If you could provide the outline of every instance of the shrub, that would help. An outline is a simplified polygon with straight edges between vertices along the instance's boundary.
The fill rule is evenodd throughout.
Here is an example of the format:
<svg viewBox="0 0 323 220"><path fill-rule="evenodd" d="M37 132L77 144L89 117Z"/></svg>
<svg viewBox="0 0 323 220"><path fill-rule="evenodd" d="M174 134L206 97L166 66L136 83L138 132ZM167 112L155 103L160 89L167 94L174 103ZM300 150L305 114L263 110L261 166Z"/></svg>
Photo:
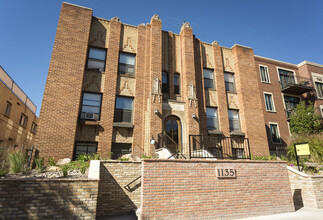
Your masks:
<svg viewBox="0 0 323 220"><path fill-rule="evenodd" d="M99 160L100 158L100 154L81 154L83 155L79 155L77 159L79 161L83 161L83 162L91 160Z"/></svg>
<svg viewBox="0 0 323 220"><path fill-rule="evenodd" d="M0 146L0 177L5 176L8 172L8 165L7 161L8 153L6 149L4 148L6 147Z"/></svg>
<svg viewBox="0 0 323 220"><path fill-rule="evenodd" d="M39 173L42 173L43 172L45 168L44 163L44 158L42 158L36 157L35 160L36 166Z"/></svg>
<svg viewBox="0 0 323 220"><path fill-rule="evenodd" d="M66 178L68 174L69 167L66 165L65 164L62 168L64 178L65 177Z"/></svg>
<svg viewBox="0 0 323 220"><path fill-rule="evenodd" d="M87 167L86 166L82 166L80 170L82 174L85 174Z"/></svg>
<svg viewBox="0 0 323 220"><path fill-rule="evenodd" d="M296 158L294 144L297 143L303 143L308 142L309 144L310 152L311 156L310 161L316 162L319 163L323 163L323 134L314 134L310 135L305 135L294 137L291 144L288 146L287 151L287 155L290 161L296 161Z"/></svg>
<svg viewBox="0 0 323 220"><path fill-rule="evenodd" d="M11 173L19 173L23 171L26 163L26 159L24 153L23 154L22 150L17 150L19 151L14 151L9 153L8 156L9 165L9 169Z"/></svg>
<svg viewBox="0 0 323 220"><path fill-rule="evenodd" d="M56 165L55 158L51 157L48 159L49 166L50 165L51 166L55 166Z"/></svg>

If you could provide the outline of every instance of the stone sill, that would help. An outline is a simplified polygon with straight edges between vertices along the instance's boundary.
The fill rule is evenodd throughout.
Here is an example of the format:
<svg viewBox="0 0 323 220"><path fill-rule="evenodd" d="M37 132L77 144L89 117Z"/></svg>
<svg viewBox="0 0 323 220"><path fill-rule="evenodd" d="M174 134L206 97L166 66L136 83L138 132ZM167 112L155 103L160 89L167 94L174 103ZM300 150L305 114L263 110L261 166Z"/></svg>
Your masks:
<svg viewBox="0 0 323 220"><path fill-rule="evenodd" d="M230 131L230 136L245 136L245 133L237 131L232 131L231 133Z"/></svg>
<svg viewBox="0 0 323 220"><path fill-rule="evenodd" d="M208 130L208 134L222 135L223 135L223 132L218 130Z"/></svg>
<svg viewBox="0 0 323 220"><path fill-rule="evenodd" d="M114 122L113 125L113 127L117 127L130 128L134 128L134 125L130 123L126 123Z"/></svg>

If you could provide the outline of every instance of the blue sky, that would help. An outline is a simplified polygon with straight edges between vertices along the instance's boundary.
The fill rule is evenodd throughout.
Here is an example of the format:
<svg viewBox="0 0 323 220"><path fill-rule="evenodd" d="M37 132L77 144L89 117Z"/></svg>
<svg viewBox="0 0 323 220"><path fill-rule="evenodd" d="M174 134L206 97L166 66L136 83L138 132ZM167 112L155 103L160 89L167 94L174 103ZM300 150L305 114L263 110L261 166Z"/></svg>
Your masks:
<svg viewBox="0 0 323 220"><path fill-rule="evenodd" d="M294 0L263 0L189 1L170 1L166 0L160 1L149 0L145 1L79 0L69 0L70 3L92 8L94 16L109 19L117 15L123 23L135 25L149 22L152 15L156 13L160 15L164 29L179 34L180 27L184 20L190 22L195 36L205 42L218 41L220 45L230 47L235 43L252 47L256 55L258 55L296 64L306 60L323 64L323 1L319 0L298 1ZM43 94L61 6L63 1L59 0L0 0L0 64L38 107L37 114L39 114Z"/></svg>

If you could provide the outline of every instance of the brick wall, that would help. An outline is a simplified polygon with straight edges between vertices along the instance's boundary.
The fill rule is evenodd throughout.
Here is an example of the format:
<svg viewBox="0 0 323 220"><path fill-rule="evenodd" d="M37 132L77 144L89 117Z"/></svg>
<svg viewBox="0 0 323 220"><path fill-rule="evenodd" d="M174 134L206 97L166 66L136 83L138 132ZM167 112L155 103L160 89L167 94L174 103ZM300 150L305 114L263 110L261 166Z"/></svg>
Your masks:
<svg viewBox="0 0 323 220"><path fill-rule="evenodd" d="M2 179L0 182L0 219L95 219L96 217L98 186L98 180L68 180L64 179L58 180L17 180L6 180Z"/></svg>
<svg viewBox="0 0 323 220"><path fill-rule="evenodd" d="M323 177L321 176L311 176L301 173L296 170L292 168L289 168L288 171L294 202L296 208L304 207L317 208L323 208Z"/></svg>
<svg viewBox="0 0 323 220"><path fill-rule="evenodd" d="M251 161L234 161L178 160L144 160L143 165L142 194L141 203L143 219L182 219L239 218L252 216L267 215L294 211L293 203L286 166L285 162ZM218 179L216 176L216 167L226 167L236 169L237 178L233 179Z"/></svg>
<svg viewBox="0 0 323 220"><path fill-rule="evenodd" d="M130 185L129 191L123 187L128 184L140 176L141 176L141 162L126 162L112 161L106 162L102 161L100 168L100 175L99 190L97 212L97 217L104 217L122 215L126 214L135 210L140 207L140 197L141 193L140 180L137 181Z"/></svg>

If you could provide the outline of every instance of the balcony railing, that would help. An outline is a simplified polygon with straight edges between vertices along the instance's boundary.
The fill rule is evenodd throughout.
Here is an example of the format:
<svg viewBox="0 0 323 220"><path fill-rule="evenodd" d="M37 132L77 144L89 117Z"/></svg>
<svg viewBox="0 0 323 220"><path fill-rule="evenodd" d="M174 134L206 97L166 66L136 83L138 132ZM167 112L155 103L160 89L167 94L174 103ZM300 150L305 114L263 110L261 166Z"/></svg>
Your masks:
<svg viewBox="0 0 323 220"><path fill-rule="evenodd" d="M301 95L302 94L313 90L313 83L311 79L303 77L297 77L295 81L294 75L289 77L284 77L280 78L281 91L285 93L289 93Z"/></svg>
<svg viewBox="0 0 323 220"><path fill-rule="evenodd" d="M195 135L189 135L189 154L190 158L206 158L229 159L251 159L251 157L248 138L240 137L217 137L213 136Z"/></svg>

